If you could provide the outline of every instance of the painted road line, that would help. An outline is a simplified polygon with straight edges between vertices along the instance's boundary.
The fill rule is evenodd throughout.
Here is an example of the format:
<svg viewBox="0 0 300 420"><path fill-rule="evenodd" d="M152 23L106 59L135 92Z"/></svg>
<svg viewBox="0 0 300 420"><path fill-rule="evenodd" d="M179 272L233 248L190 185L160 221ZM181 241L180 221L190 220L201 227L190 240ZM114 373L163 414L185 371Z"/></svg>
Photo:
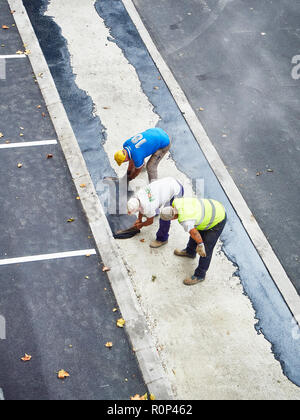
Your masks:
<svg viewBox="0 0 300 420"><path fill-rule="evenodd" d="M297 292L272 248L243 197L226 168L189 102L177 81L155 45L140 16L132 0L122 0L127 11L154 62L161 74L173 97L184 117L203 153L210 165L237 214L269 273L292 313L300 326L300 298Z"/></svg>
<svg viewBox="0 0 300 420"><path fill-rule="evenodd" d="M0 55L0 59L12 59L25 58L28 56L24 54L20 54L18 55Z"/></svg>
<svg viewBox="0 0 300 420"><path fill-rule="evenodd" d="M0 402L1 400L4 401L5 400L4 397L3 391L1 387L0 389Z"/></svg>
<svg viewBox="0 0 300 420"><path fill-rule="evenodd" d="M0 259L0 266L25 263L32 262L42 261L58 259L70 258L72 257L87 256L96 255L96 250L94 249L89 249L85 250L82 250L66 252L47 254L43 254L39 255L22 257L16 258Z"/></svg>
<svg viewBox="0 0 300 420"><path fill-rule="evenodd" d="M25 147L33 147L51 145L57 145L57 140L46 140L44 141L27 142L19 143L14 143L2 144L0 145L0 149L22 148Z"/></svg>
<svg viewBox="0 0 300 420"><path fill-rule="evenodd" d="M29 43L31 52L29 59L35 74L44 73L45 78L39 78L38 81L51 118L76 187L78 192L82 193L80 186L83 181L86 185L85 190L86 194L82 197L81 202L84 209L99 252L105 265L113 268L107 274L123 317L126 321L126 329L139 362L140 368L150 392L154 394L158 400L174 400L174 395L161 361L153 339L150 333L127 271L114 238L103 208L96 191L64 107L61 101L56 87L25 8L21 0L8 0L11 9L15 10L14 18L24 43Z"/></svg>

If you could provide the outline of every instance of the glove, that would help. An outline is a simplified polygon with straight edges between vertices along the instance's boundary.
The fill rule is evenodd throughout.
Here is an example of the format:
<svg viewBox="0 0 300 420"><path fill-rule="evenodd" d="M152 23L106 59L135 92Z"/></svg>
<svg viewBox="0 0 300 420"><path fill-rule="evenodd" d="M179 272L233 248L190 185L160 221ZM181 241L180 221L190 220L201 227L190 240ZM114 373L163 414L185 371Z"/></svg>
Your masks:
<svg viewBox="0 0 300 420"><path fill-rule="evenodd" d="M206 252L204 243L200 243L200 245L199 243L196 250L198 254L202 257L206 257Z"/></svg>

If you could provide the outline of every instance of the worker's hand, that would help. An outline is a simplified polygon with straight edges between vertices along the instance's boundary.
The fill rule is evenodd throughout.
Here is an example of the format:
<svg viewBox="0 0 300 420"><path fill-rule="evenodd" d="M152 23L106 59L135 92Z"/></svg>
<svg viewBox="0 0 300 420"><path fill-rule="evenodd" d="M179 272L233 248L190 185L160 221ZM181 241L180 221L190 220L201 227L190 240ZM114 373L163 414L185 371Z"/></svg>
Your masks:
<svg viewBox="0 0 300 420"><path fill-rule="evenodd" d="M143 226L143 224L138 218L134 224L134 227L140 230Z"/></svg>
<svg viewBox="0 0 300 420"><path fill-rule="evenodd" d="M198 243L197 249L197 253L202 257L206 257L206 252L204 243L203 242L199 244Z"/></svg>

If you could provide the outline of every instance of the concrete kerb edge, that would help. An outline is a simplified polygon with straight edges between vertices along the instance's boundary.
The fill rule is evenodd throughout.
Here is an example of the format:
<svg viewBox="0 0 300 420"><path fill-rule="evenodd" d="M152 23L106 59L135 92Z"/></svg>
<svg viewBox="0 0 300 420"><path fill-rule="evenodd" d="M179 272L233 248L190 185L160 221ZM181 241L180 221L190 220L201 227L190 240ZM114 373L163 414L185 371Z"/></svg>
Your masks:
<svg viewBox="0 0 300 420"><path fill-rule="evenodd" d="M138 302L125 266L111 231L110 227L82 155L77 141L58 93L51 74L28 15L21 0L7 0L11 10L15 10L14 19L24 44L31 40L27 48L32 52L28 55L35 75L43 73L43 77L36 77L39 85L63 151L88 221L95 240L98 251L104 264L112 269L107 273L120 310L128 325L125 329L137 357L142 374L150 392L159 400L170 400L174 399L171 387L154 344L143 314ZM79 185L85 181L84 189ZM76 165L72 164L75 158Z"/></svg>
<svg viewBox="0 0 300 420"><path fill-rule="evenodd" d="M122 0L123 4L140 35L148 51L165 82L177 105L183 115L195 138L203 152L206 158L245 229L249 237L261 258L265 266L295 319L300 327L300 299L297 292L257 222L217 152L207 135L203 127L170 69L157 49L148 32L132 0Z"/></svg>

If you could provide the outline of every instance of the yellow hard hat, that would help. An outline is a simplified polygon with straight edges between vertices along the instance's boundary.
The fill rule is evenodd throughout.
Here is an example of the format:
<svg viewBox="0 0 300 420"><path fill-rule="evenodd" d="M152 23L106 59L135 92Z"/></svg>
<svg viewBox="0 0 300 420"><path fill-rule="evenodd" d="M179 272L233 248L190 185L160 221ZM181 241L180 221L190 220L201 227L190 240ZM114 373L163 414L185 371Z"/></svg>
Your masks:
<svg viewBox="0 0 300 420"><path fill-rule="evenodd" d="M115 153L114 157L119 166L121 166L122 162L123 164L126 158L126 153L123 148L123 150L120 150Z"/></svg>

